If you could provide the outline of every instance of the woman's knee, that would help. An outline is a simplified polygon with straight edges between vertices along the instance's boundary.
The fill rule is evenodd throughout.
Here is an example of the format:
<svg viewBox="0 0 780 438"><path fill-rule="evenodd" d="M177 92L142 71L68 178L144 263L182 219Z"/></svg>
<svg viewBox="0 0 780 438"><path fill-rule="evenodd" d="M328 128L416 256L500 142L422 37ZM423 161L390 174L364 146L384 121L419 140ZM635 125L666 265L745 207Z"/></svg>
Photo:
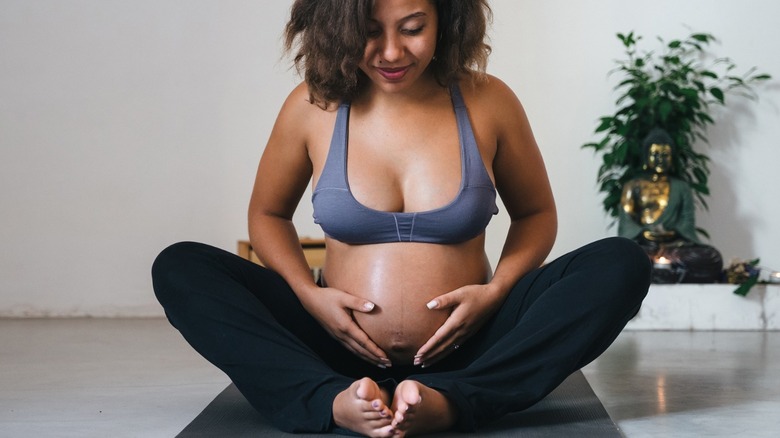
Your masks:
<svg viewBox="0 0 780 438"><path fill-rule="evenodd" d="M651 272L651 263L645 251L634 241L630 239L622 237L610 237L603 240L604 244L608 245L609 251L613 257L616 265L620 267L640 280L645 280L649 281Z"/></svg>
<svg viewBox="0 0 780 438"><path fill-rule="evenodd" d="M187 242L186 241L172 244L161 251L152 264L152 279L161 279L168 275L170 272L185 269L190 266L193 262L203 250L206 245L195 242Z"/></svg>
<svg viewBox="0 0 780 438"><path fill-rule="evenodd" d="M605 259L603 263L603 269L608 273L608 277L617 283L623 294L633 292L641 300L646 295L651 279L651 271L652 265L645 251L635 241L621 237L610 237L599 242L605 247L603 252Z"/></svg>
<svg viewBox="0 0 780 438"><path fill-rule="evenodd" d="M212 248L207 245L195 242L181 242L170 245L157 256L152 265L151 273L153 286L156 295L161 304L165 305L170 297L185 289L182 285L196 272L201 269L205 254Z"/></svg>

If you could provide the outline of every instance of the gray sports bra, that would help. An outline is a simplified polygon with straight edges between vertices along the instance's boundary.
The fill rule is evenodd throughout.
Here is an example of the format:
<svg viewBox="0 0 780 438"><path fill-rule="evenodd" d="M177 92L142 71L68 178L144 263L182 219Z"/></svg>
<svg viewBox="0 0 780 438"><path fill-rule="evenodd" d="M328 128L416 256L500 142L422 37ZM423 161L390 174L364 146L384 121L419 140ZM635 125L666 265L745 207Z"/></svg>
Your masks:
<svg viewBox="0 0 780 438"><path fill-rule="evenodd" d="M417 242L449 244L467 241L482 234L491 219L498 211L496 203L496 190L486 170L478 149L460 90L456 85L449 88L457 121L461 151L461 184L455 200L440 208L419 212L391 212L376 210L365 206L355 199L349 187L347 172L348 127L350 103L343 103L339 106L334 131L325 165L312 196L314 222L319 224L327 236L347 244L369 244L395 242Z"/></svg>

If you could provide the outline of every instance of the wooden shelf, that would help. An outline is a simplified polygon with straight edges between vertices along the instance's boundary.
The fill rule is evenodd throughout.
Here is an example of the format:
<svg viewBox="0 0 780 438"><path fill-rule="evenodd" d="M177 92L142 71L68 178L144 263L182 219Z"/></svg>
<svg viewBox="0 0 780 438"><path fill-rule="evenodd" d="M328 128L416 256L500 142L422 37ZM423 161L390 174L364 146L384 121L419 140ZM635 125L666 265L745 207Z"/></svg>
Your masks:
<svg viewBox="0 0 780 438"><path fill-rule="evenodd" d="M301 238L300 240L306 260L312 270L320 270L324 264L325 258L325 243L324 239ZM238 240L238 255L255 263L263 265L253 250L251 244L248 240Z"/></svg>

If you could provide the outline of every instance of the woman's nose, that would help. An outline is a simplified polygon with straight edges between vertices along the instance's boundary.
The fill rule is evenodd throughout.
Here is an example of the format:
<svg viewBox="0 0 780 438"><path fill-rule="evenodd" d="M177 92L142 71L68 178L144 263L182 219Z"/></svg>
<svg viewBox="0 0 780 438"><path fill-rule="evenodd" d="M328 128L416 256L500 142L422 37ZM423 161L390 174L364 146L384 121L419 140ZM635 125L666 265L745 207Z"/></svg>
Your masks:
<svg viewBox="0 0 780 438"><path fill-rule="evenodd" d="M382 50L382 56L384 60L391 63L397 61L401 59L403 55L403 48L402 44L397 37L393 36L388 36L384 38Z"/></svg>

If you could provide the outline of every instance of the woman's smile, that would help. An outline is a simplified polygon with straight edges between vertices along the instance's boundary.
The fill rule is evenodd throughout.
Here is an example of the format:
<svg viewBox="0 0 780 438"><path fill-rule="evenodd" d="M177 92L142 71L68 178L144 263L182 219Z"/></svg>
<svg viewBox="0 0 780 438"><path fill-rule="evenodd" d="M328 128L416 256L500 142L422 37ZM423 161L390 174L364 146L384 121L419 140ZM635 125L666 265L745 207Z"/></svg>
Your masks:
<svg viewBox="0 0 780 438"><path fill-rule="evenodd" d="M411 67L409 66L402 67L376 67L376 69L380 75L384 78L389 81L398 81L402 80Z"/></svg>

